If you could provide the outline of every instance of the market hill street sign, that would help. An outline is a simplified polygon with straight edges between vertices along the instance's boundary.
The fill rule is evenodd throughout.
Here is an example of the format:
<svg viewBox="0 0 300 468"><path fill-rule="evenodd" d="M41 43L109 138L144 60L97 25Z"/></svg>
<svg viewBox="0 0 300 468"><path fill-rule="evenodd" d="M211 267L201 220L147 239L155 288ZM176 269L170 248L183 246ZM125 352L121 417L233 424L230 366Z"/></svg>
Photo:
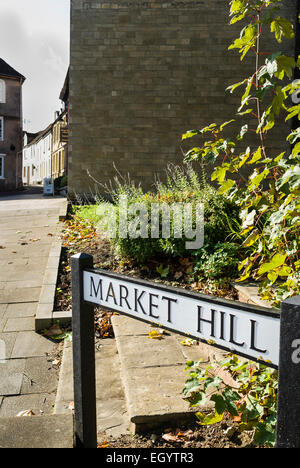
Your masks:
<svg viewBox="0 0 300 468"><path fill-rule="evenodd" d="M280 317L277 311L240 303L164 286L160 284L147 282L101 270L84 271L84 300L109 310L114 311L155 324L161 327L208 343L234 353L256 360L264 361L268 365L278 366L279 350L279 335Z"/></svg>
<svg viewBox="0 0 300 468"><path fill-rule="evenodd" d="M86 254L78 254L71 257L72 279L72 290L74 386L75 421L75 433L77 446L88 448L97 447L94 332L94 307L99 306L103 309L119 313L204 342L211 345L279 370L277 422L277 447L300 448L300 295L283 301L280 312L275 309L266 308L193 292L93 268L93 257Z"/></svg>

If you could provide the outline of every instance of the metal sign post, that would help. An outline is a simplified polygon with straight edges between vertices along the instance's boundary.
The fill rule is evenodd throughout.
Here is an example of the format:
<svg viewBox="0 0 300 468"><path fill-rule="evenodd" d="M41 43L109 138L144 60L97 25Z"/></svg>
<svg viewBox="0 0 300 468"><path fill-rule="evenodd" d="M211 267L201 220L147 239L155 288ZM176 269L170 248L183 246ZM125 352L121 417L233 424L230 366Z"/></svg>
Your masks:
<svg viewBox="0 0 300 468"><path fill-rule="evenodd" d="M96 400L95 365L95 357L94 306L83 301L83 271L87 268L93 268L93 257L85 254L79 254L71 257L72 281L72 333L73 355L74 393L74 411L75 437L76 447L89 448L97 448Z"/></svg>
<svg viewBox="0 0 300 468"><path fill-rule="evenodd" d="M223 299L113 273L113 272L93 268L93 259L90 255L79 254L72 257L73 322L73 338L75 413L75 432L78 447L97 447L94 335L94 323L93 310L95 306L122 314L201 341L213 346L274 368L279 369L279 385L277 431L277 447L300 447L300 295L282 303L281 315L277 310Z"/></svg>
<svg viewBox="0 0 300 468"><path fill-rule="evenodd" d="M278 390L277 423L276 446L279 448L300 448L300 295L287 300L282 303L281 310L280 341L279 375Z"/></svg>

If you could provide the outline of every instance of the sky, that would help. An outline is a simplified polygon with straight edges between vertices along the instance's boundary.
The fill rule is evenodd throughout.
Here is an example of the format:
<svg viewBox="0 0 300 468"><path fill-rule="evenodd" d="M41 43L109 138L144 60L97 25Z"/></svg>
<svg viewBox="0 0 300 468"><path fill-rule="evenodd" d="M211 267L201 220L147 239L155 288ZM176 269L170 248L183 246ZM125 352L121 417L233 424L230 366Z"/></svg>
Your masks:
<svg viewBox="0 0 300 468"><path fill-rule="evenodd" d="M47 127L54 119L54 113L62 107L58 96L63 86L69 63L70 10L70 0L0 0L0 57L27 78L23 86L23 129L30 132L37 132Z"/></svg>

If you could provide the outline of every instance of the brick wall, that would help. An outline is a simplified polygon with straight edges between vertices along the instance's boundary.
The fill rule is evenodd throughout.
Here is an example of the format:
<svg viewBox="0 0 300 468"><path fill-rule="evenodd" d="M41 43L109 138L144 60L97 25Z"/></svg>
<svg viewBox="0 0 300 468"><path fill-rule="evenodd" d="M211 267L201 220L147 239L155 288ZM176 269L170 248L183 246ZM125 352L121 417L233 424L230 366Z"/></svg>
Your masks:
<svg viewBox="0 0 300 468"><path fill-rule="evenodd" d="M244 58L242 69L237 51L226 51L229 45L239 32L241 25L228 26L229 0L194 1L190 0L176 1L108 0L104 2L92 0L72 0L71 27L70 104L70 128L71 140L69 163L69 191L78 193L103 190L88 176L87 171L102 184L108 183L116 174L114 164L123 175L129 173L132 179L142 183L144 189L150 189L156 173L162 177L167 163L182 163L182 149L187 149L191 140L182 147L181 134L188 130L202 127L212 122L221 123L233 117L239 101L238 95L225 94L225 88L248 75L253 68L251 59ZM269 144L275 154L282 146L286 127L272 134ZM296 0L286 0L282 16L296 18ZM280 50L293 55L293 41L287 41L287 45L281 45ZM272 42L269 36L263 50L272 50ZM234 131L240 128L239 121Z"/></svg>

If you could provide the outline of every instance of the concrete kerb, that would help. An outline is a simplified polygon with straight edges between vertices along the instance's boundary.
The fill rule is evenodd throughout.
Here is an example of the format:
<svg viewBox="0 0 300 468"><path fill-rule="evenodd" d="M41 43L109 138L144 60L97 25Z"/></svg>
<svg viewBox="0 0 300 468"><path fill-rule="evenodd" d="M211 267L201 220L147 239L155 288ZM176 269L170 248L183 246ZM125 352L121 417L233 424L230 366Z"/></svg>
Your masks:
<svg viewBox="0 0 300 468"><path fill-rule="evenodd" d="M70 323L72 319L72 311L58 312L54 310L57 281L62 249L62 241L57 238L57 233L52 243L45 272L44 274L42 287L35 319L35 331L38 332L49 327L57 321L63 325ZM67 214L68 206L67 204L59 209L59 222L65 221Z"/></svg>

